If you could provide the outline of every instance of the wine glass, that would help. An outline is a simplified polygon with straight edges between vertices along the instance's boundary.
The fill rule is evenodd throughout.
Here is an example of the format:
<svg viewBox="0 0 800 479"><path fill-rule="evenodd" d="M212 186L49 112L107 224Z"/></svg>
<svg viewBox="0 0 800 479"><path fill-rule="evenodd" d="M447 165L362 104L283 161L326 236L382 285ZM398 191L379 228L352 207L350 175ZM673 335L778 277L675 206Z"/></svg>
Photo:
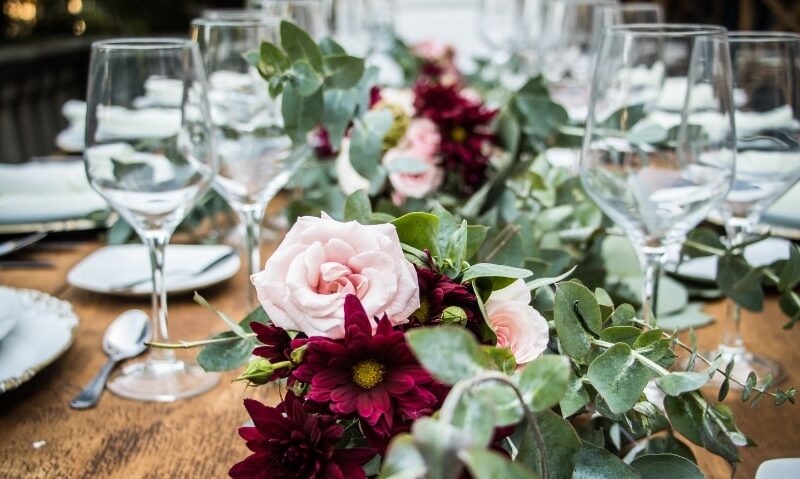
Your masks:
<svg viewBox="0 0 800 479"><path fill-rule="evenodd" d="M735 32L729 34L734 84L735 113L737 132L737 151L736 170L733 186L721 208L728 240L731 245L741 244L751 234L764 211L800 179L800 52L800 35L788 33L766 32ZM729 298L727 310L726 332L721 345L713 355L722 354L726 361L735 360L731 375L742 381L751 370L761 379L770 373L775 381L780 381L784 371L779 363L747 351L740 333L741 312L739 306Z"/></svg>
<svg viewBox="0 0 800 479"><path fill-rule="evenodd" d="M479 6L477 29L481 38L493 53L493 62L497 64L504 64L515 54L524 48L524 40L526 35L525 8L526 0L481 0Z"/></svg>
<svg viewBox="0 0 800 479"><path fill-rule="evenodd" d="M245 246L250 275L261 269L260 252L261 225L267 205L286 184L298 164L291 156L294 151L292 141L285 131L280 113L280 103L269 96L267 85L254 67L248 64L243 55L246 51L257 50L262 41L278 42L280 24L259 14L231 19L197 19L192 22L192 37L198 44L209 79L209 100L217 143L217 151L220 167L213 186L238 214L246 232ZM252 307L255 303L253 289L248 288L248 298Z"/></svg>
<svg viewBox="0 0 800 479"><path fill-rule="evenodd" d="M350 54L366 56L375 51L386 47L386 35L393 32L394 16L394 0L334 0L332 7L332 16L331 29L335 38Z"/></svg>
<svg viewBox="0 0 800 479"><path fill-rule="evenodd" d="M541 41L542 61L542 74L547 83L551 96L566 109L572 122L584 123L588 111L591 76L602 30L608 25L609 17L598 13L601 9L617 6L614 0L551 0L546 4Z"/></svg>
<svg viewBox="0 0 800 479"><path fill-rule="evenodd" d="M167 299L164 281L164 250L173 231L202 194L208 190L217 167L213 146L214 142L207 98L205 73L196 45L187 39L119 39L92 43L87 96L85 167L90 184L134 229L148 247L152 270L152 342L160 342L169 340L167 324ZM129 365L108 383L109 390L123 397L145 401L170 401L203 393L218 383L219 375L206 373L195 364L177 359L171 350L151 349L147 359ZM136 100L144 94L146 82L155 77L173 84L177 102L167 101L163 106L135 109Z"/></svg>
<svg viewBox="0 0 800 479"><path fill-rule="evenodd" d="M279 18L292 22L305 31L313 38L317 41L328 34L328 25L332 8L329 0L260 0L260 6L263 12L270 18Z"/></svg>
<svg viewBox="0 0 800 479"><path fill-rule="evenodd" d="M623 230L634 245L644 272L642 310L646 324L655 324L650 311L657 311L655 295L660 268L667 248L682 243L686 236L731 189L736 152L730 62L726 29L721 27L696 25L634 24L607 27L602 37L592 87L591 101L580 164L580 178L585 189L603 211Z"/></svg>
<svg viewBox="0 0 800 479"><path fill-rule="evenodd" d="M611 6L601 9L602 15L606 15L610 17L605 20L607 25L614 24L631 24L654 23L664 23L664 15L663 10L658 3L648 2L639 2L627 3L627 2Z"/></svg>

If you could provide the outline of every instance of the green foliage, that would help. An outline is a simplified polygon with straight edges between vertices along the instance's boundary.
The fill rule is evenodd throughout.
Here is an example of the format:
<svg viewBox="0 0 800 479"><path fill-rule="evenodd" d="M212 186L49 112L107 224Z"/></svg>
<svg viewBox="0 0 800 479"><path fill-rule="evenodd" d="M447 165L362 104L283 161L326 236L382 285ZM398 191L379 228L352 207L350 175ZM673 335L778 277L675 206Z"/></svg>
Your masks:
<svg viewBox="0 0 800 479"><path fill-rule="evenodd" d="M480 348L472 335L464 328L453 326L437 326L439 327L413 329L406 333L406 337L413 352L422 365L435 377L446 384L453 384L482 372L490 363L488 358Z"/></svg>
<svg viewBox="0 0 800 479"><path fill-rule="evenodd" d="M601 319L600 308L593 294L584 286L575 282L559 283L556 288L555 307L554 313L556 329L560 343L565 352L577 360L582 360L590 351L592 337L600 333Z"/></svg>
<svg viewBox="0 0 800 479"><path fill-rule="evenodd" d="M635 357L631 347L623 343L617 343L595 359L590 365L587 374L593 385L606 402L613 413L622 413L628 411L637 403L647 383L652 378L653 373Z"/></svg>

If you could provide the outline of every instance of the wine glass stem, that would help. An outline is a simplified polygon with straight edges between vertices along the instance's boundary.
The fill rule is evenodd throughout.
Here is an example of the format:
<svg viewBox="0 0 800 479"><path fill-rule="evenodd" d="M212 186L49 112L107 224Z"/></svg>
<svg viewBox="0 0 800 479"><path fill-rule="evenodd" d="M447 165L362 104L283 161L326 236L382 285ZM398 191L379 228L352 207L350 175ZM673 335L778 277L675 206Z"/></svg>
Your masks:
<svg viewBox="0 0 800 479"><path fill-rule="evenodd" d="M167 319L167 294L164 279L164 267L165 249L169 239L169 233L160 231L143 236L149 252L151 267L153 289L152 293L151 342L168 342L169 338ZM168 349L150 348L149 357L154 360L169 361L174 360L174 352Z"/></svg>
<svg viewBox="0 0 800 479"><path fill-rule="evenodd" d="M645 247L639 254L642 273L643 273L642 304L642 312L644 323L651 327L656 327L657 298L658 288L664 254L663 248L655 248Z"/></svg>
<svg viewBox="0 0 800 479"><path fill-rule="evenodd" d="M728 298L726 308L725 332L723 338L723 345L727 348L744 352L744 342L741 333L740 325L741 321L741 307L732 299ZM746 236L750 229L749 221L741 218L730 217L725 223L726 236L730 245L735 246L744 242Z"/></svg>
<svg viewBox="0 0 800 479"><path fill-rule="evenodd" d="M248 205L242 208L241 214L245 225L246 233L245 244L248 263L248 280L254 274L258 272L261 268L260 246L261 228L265 207L264 206ZM248 304L251 308L255 306L256 301L254 288L251 285L248 289Z"/></svg>

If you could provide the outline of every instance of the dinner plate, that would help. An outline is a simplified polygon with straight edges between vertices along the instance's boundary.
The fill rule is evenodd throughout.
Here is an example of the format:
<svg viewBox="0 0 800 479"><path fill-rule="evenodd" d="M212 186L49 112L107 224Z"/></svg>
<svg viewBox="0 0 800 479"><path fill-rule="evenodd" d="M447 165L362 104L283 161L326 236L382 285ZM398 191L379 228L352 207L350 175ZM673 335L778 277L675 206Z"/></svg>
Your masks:
<svg viewBox="0 0 800 479"><path fill-rule="evenodd" d="M756 473L755 479L795 479L800 477L800 458L781 458L768 460L762 463L759 467Z"/></svg>
<svg viewBox="0 0 800 479"><path fill-rule="evenodd" d="M715 283L717 271L717 256L707 256L684 261L678 265L674 263L667 263L665 269L680 278L702 283ZM782 238L770 237L745 248L744 255L748 262L755 267L768 265L776 261L788 258L791 242Z"/></svg>
<svg viewBox="0 0 800 479"><path fill-rule="evenodd" d="M5 289L0 289L0 341L7 336L18 322L21 310L21 301L17 294L13 291Z"/></svg>
<svg viewBox="0 0 800 479"><path fill-rule="evenodd" d="M19 289L0 286L0 290L4 294L12 294L17 297L21 305L17 323L7 336L0 341L0 393L14 389L30 379L39 371L54 361L68 349L74 340L79 321L70 304L39 291L26 289Z"/></svg>
<svg viewBox="0 0 800 479"><path fill-rule="evenodd" d="M70 270L67 277L68 283L73 286L98 293L137 297L151 295L152 286L149 280L150 274L150 262L146 246L139 244L105 246L93 252ZM168 245L165 254L165 282L168 293L174 294L192 292L222 282L234 276L240 267L240 259L234 248L226 245ZM145 280L134 286L124 287L140 280Z"/></svg>

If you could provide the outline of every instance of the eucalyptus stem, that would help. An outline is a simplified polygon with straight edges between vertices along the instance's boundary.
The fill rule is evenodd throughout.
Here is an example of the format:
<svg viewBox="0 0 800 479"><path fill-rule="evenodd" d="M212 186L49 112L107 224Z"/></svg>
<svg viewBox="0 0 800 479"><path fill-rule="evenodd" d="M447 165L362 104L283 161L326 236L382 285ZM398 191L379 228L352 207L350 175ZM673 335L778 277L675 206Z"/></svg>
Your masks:
<svg viewBox="0 0 800 479"><path fill-rule="evenodd" d="M243 336L234 336L195 341L185 341L181 340L176 343L146 342L144 343L149 347L160 349L189 349L214 344L230 342L256 337L256 333L247 333Z"/></svg>
<svg viewBox="0 0 800 479"><path fill-rule="evenodd" d="M718 256L724 256L727 252L722 249L712 247L701 243L690 240L685 241L684 246L688 246L694 249Z"/></svg>
<svg viewBox="0 0 800 479"><path fill-rule="evenodd" d="M501 239L493 249L486 255L485 261L490 261L514 236L521 229L519 225L513 224L508 224L498 235Z"/></svg>
<svg viewBox="0 0 800 479"><path fill-rule="evenodd" d="M456 407L462 396L473 388L485 382L497 382L511 388L514 392L522 407L526 420L530 426L537 444L537 448L541 451L538 458L540 475L542 479L548 479L549 476L546 463L547 451L543 434L533 413L528 407L524 399L514 383L508 376L498 372L487 371L461 382L457 383L450 392L440 411L440 417L442 421L448 424L452 424L454 417Z"/></svg>
<svg viewBox="0 0 800 479"><path fill-rule="evenodd" d="M713 366L715 370L725 376L725 371L715 366L714 362L713 362L702 355L697 353L690 347L677 338L662 332L662 338L670 339L687 352L694 354L698 358L709 366ZM760 389L757 387L752 387L753 390L776 398L776 393L772 393L765 389ZM745 387L745 384L733 377L728 377L729 380L740 386ZM633 322L644 327L648 327L645 323L634 319Z"/></svg>

